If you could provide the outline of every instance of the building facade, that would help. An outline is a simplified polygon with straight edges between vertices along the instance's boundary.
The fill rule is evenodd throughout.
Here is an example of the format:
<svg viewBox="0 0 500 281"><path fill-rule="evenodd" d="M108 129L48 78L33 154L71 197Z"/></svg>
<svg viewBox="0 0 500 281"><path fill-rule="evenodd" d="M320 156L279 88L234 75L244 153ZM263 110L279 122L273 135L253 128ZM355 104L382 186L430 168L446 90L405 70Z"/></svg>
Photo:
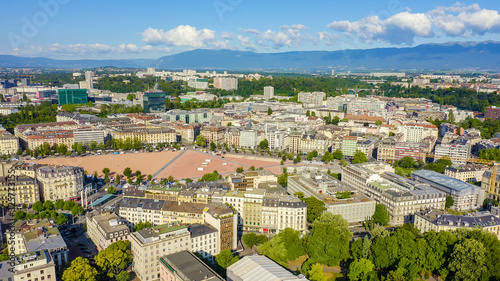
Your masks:
<svg viewBox="0 0 500 281"><path fill-rule="evenodd" d="M58 199L69 200L80 196L80 194L83 190L83 181L84 171L82 167L66 166L43 166L38 169L36 173L36 178L40 187L40 196L44 201L49 200L54 202Z"/></svg>

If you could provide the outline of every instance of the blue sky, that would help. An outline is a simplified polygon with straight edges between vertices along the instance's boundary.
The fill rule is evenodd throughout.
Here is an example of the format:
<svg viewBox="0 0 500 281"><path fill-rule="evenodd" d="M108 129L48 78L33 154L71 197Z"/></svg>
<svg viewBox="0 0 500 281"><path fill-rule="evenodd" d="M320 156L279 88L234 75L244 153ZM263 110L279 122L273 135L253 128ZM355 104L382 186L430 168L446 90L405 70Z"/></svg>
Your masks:
<svg viewBox="0 0 500 281"><path fill-rule="evenodd" d="M27 0L23 1L4 1L1 8L4 12L0 21L0 54L6 54L35 57L40 56L61 59L85 59L158 58L162 56L199 48L243 50L259 52L276 52L314 50L362 49L384 47L404 47L427 43L440 43L452 41L482 41L489 40L500 41L500 1L472 1L382 0L323 1L315 0L303 1L289 0L263 1L257 0L209 0L197 1L145 0L141 1L91 0Z"/></svg>

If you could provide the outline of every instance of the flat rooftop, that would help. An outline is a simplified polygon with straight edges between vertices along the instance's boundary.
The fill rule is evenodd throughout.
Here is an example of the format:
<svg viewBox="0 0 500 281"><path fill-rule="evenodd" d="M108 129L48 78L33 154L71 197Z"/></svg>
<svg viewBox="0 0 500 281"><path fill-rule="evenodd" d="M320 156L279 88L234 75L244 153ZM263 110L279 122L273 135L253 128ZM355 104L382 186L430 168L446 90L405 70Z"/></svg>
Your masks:
<svg viewBox="0 0 500 281"><path fill-rule="evenodd" d="M440 185L444 186L453 190L460 191L471 189L476 189L480 187L475 186L454 178L438 173L434 171L426 170L420 170L418 171L412 172L412 174L425 179L436 183Z"/></svg>
<svg viewBox="0 0 500 281"><path fill-rule="evenodd" d="M176 253L160 258L160 263L172 272L176 271L180 275L184 277L183 281L184 280L192 280L221 281L225 280L197 258L190 252L186 251L183 251Z"/></svg>

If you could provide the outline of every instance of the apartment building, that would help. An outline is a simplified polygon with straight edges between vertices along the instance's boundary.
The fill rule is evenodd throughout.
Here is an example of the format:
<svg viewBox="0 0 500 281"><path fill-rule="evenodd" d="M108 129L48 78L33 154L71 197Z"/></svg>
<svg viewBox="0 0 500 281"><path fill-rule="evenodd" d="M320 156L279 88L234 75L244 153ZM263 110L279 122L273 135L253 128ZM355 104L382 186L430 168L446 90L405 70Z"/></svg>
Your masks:
<svg viewBox="0 0 500 281"><path fill-rule="evenodd" d="M403 133L404 135L402 142L420 143L425 138L431 136L438 138L438 127L434 125L430 124L404 124L396 129L398 133Z"/></svg>
<svg viewBox="0 0 500 281"><path fill-rule="evenodd" d="M414 213L432 208L444 210L446 201L446 193L433 188L426 184L421 184L391 172L386 172L382 174L383 179L381 182L375 181L369 182L365 194L379 203L385 205L390 216L391 224L395 225L399 225L407 223L414 223Z"/></svg>
<svg viewBox="0 0 500 281"><path fill-rule="evenodd" d="M252 148L256 147L259 143L258 136L258 132L255 130L249 129L251 130L244 130L240 131L240 147L245 148Z"/></svg>
<svg viewBox="0 0 500 281"><path fill-rule="evenodd" d="M485 190L488 194L489 198L494 199L498 201L500 201L500 175L497 171L496 175L496 179L492 182L492 172L491 170L487 170L483 175L481 183L481 189ZM492 183L494 183L494 186L491 186Z"/></svg>
<svg viewBox="0 0 500 281"><path fill-rule="evenodd" d="M137 198L124 197L120 205L119 214L120 217L125 218L128 222L130 227L140 222L149 222L153 225L158 225L162 224L162 209L166 201L162 200Z"/></svg>
<svg viewBox="0 0 500 281"><path fill-rule="evenodd" d="M396 156L396 140L392 138L388 138L379 142L377 149L377 161L394 161Z"/></svg>
<svg viewBox="0 0 500 281"><path fill-rule="evenodd" d="M444 231L451 231L459 229L478 229L478 228L493 234L500 240L500 218L491 214L484 214L480 213L476 215L465 215L465 216L449 214L441 210L436 210L432 209L419 212L416 213L415 218L415 226L423 232L433 231L437 232Z"/></svg>
<svg viewBox="0 0 500 281"><path fill-rule="evenodd" d="M352 164L342 168L342 183L352 188L358 192L366 194L367 184L374 181L382 181L381 175L385 172L390 172L394 173L394 169L391 165L384 163L380 162L378 163L374 163Z"/></svg>
<svg viewBox="0 0 500 281"><path fill-rule="evenodd" d="M330 212L334 214L338 214L345 218L350 223L364 221L372 216L375 210L375 201L371 200L367 197L359 193L351 193L350 198L341 199L337 198L337 192L349 191L349 188L336 179L327 174L321 173L304 173L298 176L290 176L288 179L288 184L287 189L288 193L293 194L299 192L303 193L305 197L314 197L321 201L325 202L326 212Z"/></svg>
<svg viewBox="0 0 500 281"><path fill-rule="evenodd" d="M216 77L214 78L214 82L213 84L214 88L219 89L230 91L239 89L238 88L238 80L237 78L225 77Z"/></svg>
<svg viewBox="0 0 500 281"><path fill-rule="evenodd" d="M74 131L73 130L74 143L80 143L84 145L88 145L92 143L93 142L98 143L96 144L104 143L105 139L105 137L104 130L99 129L87 128L81 128L83 129L78 129Z"/></svg>
<svg viewBox="0 0 500 281"><path fill-rule="evenodd" d="M230 129L229 131L228 129L224 135L224 144L225 142L228 146L229 147L234 147L238 148L241 146L241 142L240 130L236 129Z"/></svg>
<svg viewBox="0 0 500 281"><path fill-rule="evenodd" d="M43 166L38 169L36 173L36 178L40 188L40 196L44 201L48 200L55 201L58 199L69 200L72 198L78 197L83 190L83 181L84 171L82 167L68 166Z"/></svg>
<svg viewBox="0 0 500 281"><path fill-rule="evenodd" d="M193 142L197 139L196 138L200 133L200 125L196 123L188 124L186 124L178 122L176 122L169 124L169 128L170 127L175 130L176 134L181 136L181 140L189 142Z"/></svg>
<svg viewBox="0 0 500 281"><path fill-rule="evenodd" d="M284 142L288 152L294 154L296 154L300 153L301 146L300 148L300 146L303 133L302 132L292 131L285 137Z"/></svg>
<svg viewBox="0 0 500 281"><path fill-rule="evenodd" d="M184 224L196 224L194 223L203 224L204 222L204 218L203 214L205 209L206 204L198 203L175 201L165 201L161 209L161 224L178 222Z"/></svg>
<svg viewBox="0 0 500 281"><path fill-rule="evenodd" d="M303 153L309 153L315 150L320 154L322 154L326 151L327 151L330 145L330 143L328 139L323 135L319 133L312 131L314 132L306 132L306 133L302 135L302 137L300 141L300 152Z"/></svg>
<svg viewBox="0 0 500 281"><path fill-rule="evenodd" d="M191 240L187 225L170 225L166 224L150 228L146 228L132 233L129 237L131 244L131 253L134 257L133 262L133 269L140 280L147 281L156 281L161 279L160 257L182 251L191 250Z"/></svg>
<svg viewBox="0 0 500 281"><path fill-rule="evenodd" d="M238 217L237 212L230 206L226 204L218 204L208 203L205 210L203 214L205 223L208 224L216 229L219 236L218 238L219 244L219 252L226 249L233 250L237 249Z"/></svg>
<svg viewBox="0 0 500 281"><path fill-rule="evenodd" d="M51 256L47 251L41 250L31 252L17 255L15 255L12 260L0 262L0 281L25 280L37 280L56 281L56 276L55 265Z"/></svg>
<svg viewBox="0 0 500 281"><path fill-rule="evenodd" d="M14 238L7 239L10 251L14 254L17 255L38 251L46 251L50 254L55 265L59 268L63 266L68 260L68 248L64 240L60 234L56 224L49 219L22 220L15 223L13 232L9 229L7 230L7 234Z"/></svg>
<svg viewBox="0 0 500 281"><path fill-rule="evenodd" d="M4 129L0 123L0 154L11 155L15 155L19 149L20 147L18 138L13 135L9 132Z"/></svg>
<svg viewBox="0 0 500 281"><path fill-rule="evenodd" d="M438 161L438 160L443 158L450 159L455 166L462 166L466 165L467 161L471 154L471 146L468 140L464 139L458 139L452 143L446 144L436 144L435 149L434 155L435 155L434 161Z"/></svg>
<svg viewBox="0 0 500 281"><path fill-rule="evenodd" d="M425 162L426 156L426 147L425 143L400 142L396 142L395 145L395 160L400 160L405 157L410 157L415 159L416 160L420 160Z"/></svg>
<svg viewBox="0 0 500 281"><path fill-rule="evenodd" d="M212 118L212 114L209 110L203 109L195 109L188 111L184 110L174 109L175 110L170 110L165 113L162 113L161 115L166 121L171 122L175 122L179 121L186 124L201 123L210 123Z"/></svg>
<svg viewBox="0 0 500 281"><path fill-rule="evenodd" d="M190 234L191 243L191 251L200 253L203 257L211 261L215 261L215 257L220 251L220 244L218 230L210 225L201 224L195 223L197 224L189 224L188 230Z"/></svg>
<svg viewBox="0 0 500 281"><path fill-rule="evenodd" d="M470 165L462 168L458 168L448 167L445 170L444 174L451 177L455 178L464 182L481 182L483 177L483 175L486 171L488 167L487 166L479 165Z"/></svg>
<svg viewBox="0 0 500 281"><path fill-rule="evenodd" d="M206 126L200 129L200 134L204 136L207 142L210 143L212 142L216 144L222 144L224 141L225 132L225 128L224 127L214 126Z"/></svg>
<svg viewBox="0 0 500 281"><path fill-rule="evenodd" d="M344 136L342 143L341 149L344 156L350 156L352 157L355 153L357 149L358 137L354 136Z"/></svg>
<svg viewBox="0 0 500 281"><path fill-rule="evenodd" d="M231 190L239 190L244 191L248 189L258 189L259 185L263 183L277 183L277 176L270 172L266 170L258 170L254 171L248 170L241 173L233 174L229 175L229 180L228 178L229 185Z"/></svg>
<svg viewBox="0 0 500 281"><path fill-rule="evenodd" d="M151 144L155 145L159 143L173 143L177 142L177 135L174 129L168 128L155 128L138 127L134 128L117 128L111 131L112 139L119 139L123 141L127 139L133 140L137 138L143 143L147 144Z"/></svg>
<svg viewBox="0 0 500 281"><path fill-rule="evenodd" d="M298 102L301 102L305 104L309 107L322 107L323 105L323 101L324 101L326 97L326 93L322 92L301 92L299 93L298 94Z"/></svg>
<svg viewBox="0 0 500 281"><path fill-rule="evenodd" d="M125 220L114 213L104 213L106 214L92 216L92 215L86 217L87 228L87 232L90 238L94 243L98 251L106 249L110 245L115 242L122 240L127 240L130 234L130 230L127 225Z"/></svg>
<svg viewBox="0 0 500 281"><path fill-rule="evenodd" d="M280 151L284 149L285 132L279 131L275 131L269 132L269 130L266 134L266 138L268 141L268 146L270 150L280 150Z"/></svg>
<svg viewBox="0 0 500 281"><path fill-rule="evenodd" d="M485 190L477 186L469 184L454 178L429 170L420 170L412 173L413 180L429 184L432 187L444 192L448 195L453 197L454 201L453 208L457 210L470 210L478 208L481 206L485 197Z"/></svg>
<svg viewBox="0 0 500 281"><path fill-rule="evenodd" d="M161 280L176 281L188 281L197 280L218 281L222 281L226 280L221 277L207 265L203 262L195 255L190 251L183 251L164 256L159 259L161 268Z"/></svg>

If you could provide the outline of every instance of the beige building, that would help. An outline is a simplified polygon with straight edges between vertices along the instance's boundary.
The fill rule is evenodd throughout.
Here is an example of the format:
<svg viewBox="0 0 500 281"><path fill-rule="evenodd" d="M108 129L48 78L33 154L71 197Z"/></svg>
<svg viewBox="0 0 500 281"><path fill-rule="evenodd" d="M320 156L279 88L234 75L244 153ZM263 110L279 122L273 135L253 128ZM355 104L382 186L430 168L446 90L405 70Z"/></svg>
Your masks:
<svg viewBox="0 0 500 281"><path fill-rule="evenodd" d="M67 166L43 166L38 169L36 173L36 178L40 187L41 198L44 200L50 200L54 202L58 199L68 200L80 196L83 189L83 180L84 172L81 167Z"/></svg>
<svg viewBox="0 0 500 281"><path fill-rule="evenodd" d="M133 140L137 138L143 143L148 144L169 143L173 143L177 142L177 135L174 129L168 128L160 128L138 127L133 128L122 128L116 129L111 131L111 135L113 139L119 139L123 141L128 139Z"/></svg>
<svg viewBox="0 0 500 281"><path fill-rule="evenodd" d="M391 165L381 162L377 163L352 164L342 168L342 183L353 188L357 191L366 194L367 184L373 181L383 181L380 175L386 172L394 172L394 168L391 167Z"/></svg>
<svg viewBox="0 0 500 281"><path fill-rule="evenodd" d="M467 166L463 168L457 169L458 168L448 167L446 168L444 174L451 177L458 179L465 182L481 182L483 177L483 175L486 171L488 167L482 166L483 165L479 165L475 166Z"/></svg>
<svg viewBox="0 0 500 281"><path fill-rule="evenodd" d="M221 145L224 141L225 131L225 127L207 126L202 128L201 127L200 134L203 135L208 143L213 142L216 144L221 143Z"/></svg>
<svg viewBox="0 0 500 281"><path fill-rule="evenodd" d="M3 129L3 128L0 124L0 154L15 155L19 149L20 147L18 138L13 135L9 132Z"/></svg>
<svg viewBox="0 0 500 281"><path fill-rule="evenodd" d="M229 175L229 183L231 190L240 190L244 191L248 189L258 189L259 185L263 183L277 183L277 176L270 172L266 170L257 170L255 171L249 170L242 173L234 174Z"/></svg>
<svg viewBox="0 0 500 281"><path fill-rule="evenodd" d="M186 225L178 226L180 225L170 226L167 224L145 229L132 233L129 239L131 243L131 252L134 258L133 261L133 269L137 275L138 278L143 281L153 281L160 280L160 273L161 275L159 258L163 256L191 249L191 242L190 233Z"/></svg>
<svg viewBox="0 0 500 281"><path fill-rule="evenodd" d="M166 201L161 210L161 222L162 224L178 222L184 224L193 224L197 223L203 225L204 219L203 215L206 204L176 201Z"/></svg>
<svg viewBox="0 0 500 281"><path fill-rule="evenodd" d="M387 172L381 176L385 179L381 182L372 182L368 183L367 195L379 203L385 205L390 216L391 225L401 225L407 223L414 223L415 217L415 213L421 211L433 208L441 210L445 210L446 197L446 193L433 188L426 184L421 184L408 179L393 173Z"/></svg>
<svg viewBox="0 0 500 281"><path fill-rule="evenodd" d="M19 176L13 176L12 178L6 177L0 177L0 203L6 206L11 203L13 203L9 201L9 188L12 188L15 194L15 202L16 206L21 206L25 204L29 206L40 200L39 194L39 190L38 185L35 179L24 175Z"/></svg>
<svg viewBox="0 0 500 281"><path fill-rule="evenodd" d="M437 232L442 231L450 231L462 228L469 229L473 229L480 228L495 235L500 240L500 218L490 214L488 215L470 215L462 216L449 214L443 211L433 209L416 213L415 218L415 227L419 229L423 232L433 231Z"/></svg>
<svg viewBox="0 0 500 281"><path fill-rule="evenodd" d="M130 230L125 221L114 213L105 213L105 214L94 216L87 216L86 220L87 224L87 232L90 238L94 243L98 251L106 249L110 245L115 242L122 240L127 240L130 234Z"/></svg>
<svg viewBox="0 0 500 281"><path fill-rule="evenodd" d="M387 138L389 139L385 139L378 144L377 153L377 161L394 161L396 158L396 140L391 138Z"/></svg>

